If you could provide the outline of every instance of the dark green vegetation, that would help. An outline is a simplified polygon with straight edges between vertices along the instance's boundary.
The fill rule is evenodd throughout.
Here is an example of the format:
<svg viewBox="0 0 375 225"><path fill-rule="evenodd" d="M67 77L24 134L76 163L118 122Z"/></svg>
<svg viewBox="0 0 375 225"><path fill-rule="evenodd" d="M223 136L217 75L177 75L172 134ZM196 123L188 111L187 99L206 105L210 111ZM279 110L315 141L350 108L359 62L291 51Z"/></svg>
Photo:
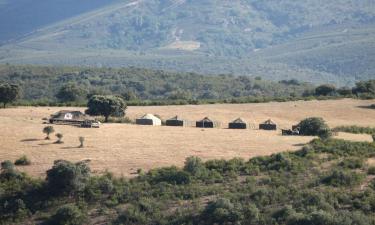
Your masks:
<svg viewBox="0 0 375 225"><path fill-rule="evenodd" d="M7 106L5 105L13 102L19 98L20 93L20 89L18 85L11 84L7 83L0 83L0 101L3 105L4 108Z"/></svg>
<svg viewBox="0 0 375 225"><path fill-rule="evenodd" d="M0 177L0 220L2 224L19 224L23 221L52 224L81 224L85 222L91 223L103 221L113 224L217 224L295 225L299 224L350 225L368 225L375 224L375 181L373 175L374 167L367 167L367 159L375 156L375 143L353 142L332 139L322 140L316 139L299 151L254 158L247 161L242 159L202 161L195 157L187 157L184 168L171 167L156 169L144 173L140 170L138 177L130 179L113 177L109 172L99 176L91 176L89 166L83 162L73 163L61 160L55 162L54 166L47 172L47 179L34 179L17 171L11 162L3 161Z"/></svg>
<svg viewBox="0 0 375 225"><path fill-rule="evenodd" d="M332 136L331 130L330 129L326 123L323 118L315 117L311 117L313 118L308 118L303 120L297 125L299 130L299 134L301 135L310 136L318 136L323 139L326 139Z"/></svg>
<svg viewBox="0 0 375 225"><path fill-rule="evenodd" d="M108 122L108 118L111 116L116 117L124 117L127 106L123 99L121 97L111 96L107 96L95 95L91 97L88 101L86 113L89 115L96 116L104 116L105 120L105 122Z"/></svg>
<svg viewBox="0 0 375 225"><path fill-rule="evenodd" d="M353 88L339 88L329 92L321 93L321 86L316 89L312 84L301 82L297 80L284 80L277 82L265 81L258 77L252 78L241 76L226 75L212 76L205 76L192 73L177 73L154 70L131 68L116 69L108 68L58 67L18 66L2 65L0 69L0 81L18 85L22 91L22 95L18 104L49 105L86 105L88 99L94 95L114 95L122 97L130 105L190 104L211 103L239 103L277 101L283 101L303 99L322 99L344 97L374 98L375 94L375 81L360 82Z"/></svg>
<svg viewBox="0 0 375 225"><path fill-rule="evenodd" d="M62 3L54 3L44 0L37 0L30 4L30 0L4 1L0 2L0 27L2 31L0 38L9 42L0 48L0 59L1 63L64 65L82 65L116 67L133 66L210 74L231 73L241 75L261 76L268 79L296 79L321 83L335 83L343 85L352 85L359 80L371 79L375 72L373 55L375 51L374 26L375 11L372 0L328 0L320 3L315 0L300 1L286 0L279 1L235 0L230 1L216 0L193 1L189 0L161 0L141 1L131 0L119 1L113 0L102 3L96 0L91 5L82 0L74 1L69 0Z"/></svg>

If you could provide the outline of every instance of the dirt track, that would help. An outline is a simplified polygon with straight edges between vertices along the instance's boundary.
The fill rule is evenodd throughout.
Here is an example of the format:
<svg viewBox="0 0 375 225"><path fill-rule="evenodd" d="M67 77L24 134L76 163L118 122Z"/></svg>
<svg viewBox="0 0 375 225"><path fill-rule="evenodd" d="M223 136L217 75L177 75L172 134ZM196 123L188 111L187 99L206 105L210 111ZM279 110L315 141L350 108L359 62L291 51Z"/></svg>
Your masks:
<svg viewBox="0 0 375 225"><path fill-rule="evenodd" d="M287 128L304 118L312 116L320 116L327 120L330 126L347 125L375 126L375 110L368 109L363 107L374 103L373 101L346 100L276 103L232 105L172 106L148 107L129 107L127 115L133 119L145 113L152 113L160 115L164 119L177 115L193 121L209 116L223 124L223 129L211 129L163 127L153 127L119 124L107 124L98 129L85 129L68 126L55 126L55 131L64 134L64 145L53 144L56 138L50 141L44 140L42 118L62 109L49 107L25 107L0 110L0 120L2 127L0 134L0 160L8 159L13 160L25 154L30 158L33 164L22 169L35 176L44 176L46 170L50 168L54 160L61 159L76 161L89 159L91 167L95 172L103 172L106 168L118 175L128 176L134 174L138 168L146 169L171 165L183 165L184 159L189 156L194 155L207 159L214 159L239 157L248 158L260 155L267 155L282 151L295 150L312 139L308 137L282 137L279 132L252 130L233 130L225 129L227 123L240 116L255 126L266 119L271 118L282 128ZM367 135L360 135L340 134L339 138L362 141L370 141L371 137ZM86 147L82 149L77 148L79 136L84 136L86 140Z"/></svg>

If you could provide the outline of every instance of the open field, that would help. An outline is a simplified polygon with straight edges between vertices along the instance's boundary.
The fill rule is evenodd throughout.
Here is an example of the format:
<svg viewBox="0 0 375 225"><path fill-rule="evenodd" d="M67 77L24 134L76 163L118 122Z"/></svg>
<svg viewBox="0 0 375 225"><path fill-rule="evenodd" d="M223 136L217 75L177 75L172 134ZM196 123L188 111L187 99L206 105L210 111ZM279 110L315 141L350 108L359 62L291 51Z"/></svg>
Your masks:
<svg viewBox="0 0 375 225"><path fill-rule="evenodd" d="M193 155L208 159L214 159L240 157L247 159L254 156L271 154L282 151L295 150L311 140L311 137L281 137L280 132L253 130L231 130L225 129L227 123L239 116L255 126L267 119L271 118L282 128L289 128L304 118L312 116L319 116L324 118L331 127L342 125L375 126L375 110L368 109L363 107L374 103L373 101L363 101L348 99L340 100L300 102L224 105L176 106L129 107L127 115L133 119L146 113L158 114L164 119L177 115L192 121L208 116L215 120L220 121L223 125L222 129L203 129L188 127L183 128L167 127L152 127L123 124L105 124L99 129L86 129L69 126L55 126L56 132L64 134L64 145L53 144L56 138L49 141L44 140L42 119L63 108L45 107L27 107L0 109L0 120L1 124L0 139L0 160L8 159L13 160L25 154L30 158L33 164L22 169L35 176L43 176L46 170L50 168L54 160L61 159L76 161L89 159L91 167L95 172L103 172L106 168L118 175L131 176L139 168L146 170L157 167L172 165L182 166L186 157ZM357 141L371 141L371 137L367 135L354 135L342 133L337 137ZM86 147L82 149L78 148L78 136L84 136L86 140Z"/></svg>

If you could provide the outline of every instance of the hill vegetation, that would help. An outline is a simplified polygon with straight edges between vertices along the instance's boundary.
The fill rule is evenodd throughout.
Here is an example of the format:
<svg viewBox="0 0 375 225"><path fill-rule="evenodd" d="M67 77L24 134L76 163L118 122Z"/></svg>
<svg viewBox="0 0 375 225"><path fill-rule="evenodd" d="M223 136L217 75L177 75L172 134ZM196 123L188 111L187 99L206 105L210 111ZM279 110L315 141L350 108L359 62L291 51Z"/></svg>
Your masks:
<svg viewBox="0 0 375 225"><path fill-rule="evenodd" d="M74 4L68 2L63 4L64 9L74 6L75 10L65 10L67 14L61 15L54 13L55 6L47 1L38 0L34 7L51 9L43 18L44 24L34 25L30 24L30 30L35 31L21 39L12 41L0 48L0 62L28 64L57 64L62 65L119 67L132 66L210 74L231 73L239 75L261 76L265 78L278 80L291 79L321 83L333 82L342 85L353 85L356 81L372 78L375 71L373 67L375 10L371 0L347 0L318 2L313 0L298 2L290 0L276 1L256 1L252 0L218 1L209 0L199 1L182 0L124 1L107 1L103 3L96 2L90 7L82 0ZM35 12L30 9L21 11L21 19L33 17ZM7 2L6 7L26 5L27 0L18 0L13 3ZM8 18L17 18L17 11L5 11ZM25 34L20 27L15 26L15 33ZM7 27L1 30L6 34L12 33L11 28Z"/></svg>
<svg viewBox="0 0 375 225"><path fill-rule="evenodd" d="M372 166L365 162L375 154L375 147L373 143L352 142L329 139L324 141L315 139L307 146L296 152L280 153L273 155L246 160L237 158L230 160L212 160L205 162L195 157L187 157L184 168L171 167L155 169L145 173L141 170L136 178L129 179L115 177L109 172L100 176L91 175L89 165L85 162L74 163L62 160L55 161L54 166L48 170L46 179L34 179L18 171L10 161L3 161L0 177L0 220L2 224L19 224L26 221L31 222L53 224L76 224L101 222L115 224L249 224L265 225L274 224L286 225L301 224L364 225L375 224L374 212L375 208L375 183Z"/></svg>

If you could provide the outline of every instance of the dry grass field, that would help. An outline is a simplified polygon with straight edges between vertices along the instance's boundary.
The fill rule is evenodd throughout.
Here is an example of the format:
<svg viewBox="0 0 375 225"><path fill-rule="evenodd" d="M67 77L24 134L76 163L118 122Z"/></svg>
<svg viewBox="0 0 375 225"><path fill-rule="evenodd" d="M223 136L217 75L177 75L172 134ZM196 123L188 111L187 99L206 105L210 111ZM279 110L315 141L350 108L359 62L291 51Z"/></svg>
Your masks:
<svg viewBox="0 0 375 225"><path fill-rule="evenodd" d="M238 117L244 118L247 122L255 125L271 117L281 128L288 128L307 117L314 116L323 117L332 127L342 125L375 126L375 110L368 109L363 107L374 103L373 101L363 101L348 99L341 100L276 103L229 105L171 106L139 107L128 107L127 116L133 119L146 113L158 114L164 119L177 115L189 120L194 121L207 116L222 123L222 129L202 129L190 127L181 128L169 127L153 127L124 124L106 124L98 129L87 129L61 125L55 125L56 132L64 134L64 144L54 144L55 138L53 133L51 141L44 140L42 119L63 108L45 107L24 107L4 109L0 109L0 121L1 125L0 138L0 160L8 159L13 160L23 155L28 155L33 165L19 168L35 176L44 176L46 170L50 168L54 160L63 159L75 161L84 160L91 160L90 165L94 172L100 173L107 169L118 175L130 176L135 174L138 168L146 170L157 167L173 165L182 166L185 158L192 155L201 157L206 160L213 159L240 157L247 159L254 156L267 155L278 152L298 149L311 140L311 137L289 137L281 136L279 131L261 131L256 129L242 130L230 130L226 128L228 122ZM365 135L341 134L336 137L356 141L371 141L371 136ZM77 148L79 136L85 136L85 148Z"/></svg>

